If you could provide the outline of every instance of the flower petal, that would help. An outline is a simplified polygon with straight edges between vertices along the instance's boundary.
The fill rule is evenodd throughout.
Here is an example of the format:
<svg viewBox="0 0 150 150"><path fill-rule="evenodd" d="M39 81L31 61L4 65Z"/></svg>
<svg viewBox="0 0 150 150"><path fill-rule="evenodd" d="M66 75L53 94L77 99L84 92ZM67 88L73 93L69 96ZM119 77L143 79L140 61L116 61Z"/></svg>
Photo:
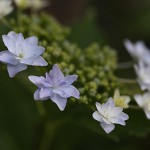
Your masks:
<svg viewBox="0 0 150 150"><path fill-rule="evenodd" d="M12 78L13 77L19 72L24 70L27 69L27 65L22 64L14 65L9 65L8 63L7 68L8 72L10 77Z"/></svg>
<svg viewBox="0 0 150 150"><path fill-rule="evenodd" d="M110 117L117 117L123 110L124 109L120 107L116 107L112 109L110 113Z"/></svg>
<svg viewBox="0 0 150 150"><path fill-rule="evenodd" d="M50 87L52 86L48 83L47 82L45 78L41 76L42 77L34 76L30 76L28 77L30 81L36 85L36 86L40 88L45 87Z"/></svg>
<svg viewBox="0 0 150 150"><path fill-rule="evenodd" d="M64 82L66 83L62 86L64 87L65 85L65 87L70 85L79 77L76 75L69 75L65 77L63 82Z"/></svg>
<svg viewBox="0 0 150 150"><path fill-rule="evenodd" d="M113 129L114 131L115 125L113 124L106 124L105 122L101 122L100 124L102 128L103 128L106 133L110 133Z"/></svg>
<svg viewBox="0 0 150 150"><path fill-rule="evenodd" d="M93 116L94 119L100 122L104 122L103 121L102 117L98 111L95 111L92 116Z"/></svg>
<svg viewBox="0 0 150 150"><path fill-rule="evenodd" d="M50 88L41 88L40 93L39 91L40 99L50 98L48 97L52 96L53 92L52 94L52 89Z"/></svg>
<svg viewBox="0 0 150 150"><path fill-rule="evenodd" d="M65 108L67 101L67 99L60 96L56 94L54 94L50 97L53 102L56 103L60 110L63 111Z"/></svg>
<svg viewBox="0 0 150 150"><path fill-rule="evenodd" d="M24 42L22 46L23 46L23 51L24 59L29 59L33 58L31 59L36 58L42 54L45 50L45 48L41 46L37 46L30 44L25 41Z"/></svg>
<svg viewBox="0 0 150 150"><path fill-rule="evenodd" d="M34 94L34 100L46 100L50 97L40 98L40 89L37 89Z"/></svg>
<svg viewBox="0 0 150 150"><path fill-rule="evenodd" d="M56 85L60 85L59 84L64 78L64 76L62 72L57 64L55 64L52 69L49 73L52 79L54 84Z"/></svg>
<svg viewBox="0 0 150 150"><path fill-rule="evenodd" d="M8 51L4 51L0 52L0 61L7 64L16 65L18 64L19 60L18 61L15 57L15 55L14 55Z"/></svg>
<svg viewBox="0 0 150 150"><path fill-rule="evenodd" d="M44 57L38 56L40 57L29 59L22 59L21 58L20 63L34 66L46 66L49 64L42 58Z"/></svg>
<svg viewBox="0 0 150 150"><path fill-rule="evenodd" d="M134 97L136 102L137 102L139 106L143 107L144 105L144 101L142 97L142 95L136 94Z"/></svg>
<svg viewBox="0 0 150 150"><path fill-rule="evenodd" d="M126 125L126 124L123 119L116 117L112 118L109 118L110 122L117 124L124 125L122 126Z"/></svg>
<svg viewBox="0 0 150 150"><path fill-rule="evenodd" d="M124 120L128 120L129 118L129 116L123 112L121 112L118 117L119 118L123 119Z"/></svg>
<svg viewBox="0 0 150 150"><path fill-rule="evenodd" d="M150 111L148 109L144 108L144 111L146 115L147 119L150 119Z"/></svg>
<svg viewBox="0 0 150 150"><path fill-rule="evenodd" d="M25 39L26 42L30 44L36 45L37 47L38 43L38 38L34 36L32 36L30 37Z"/></svg>
<svg viewBox="0 0 150 150"><path fill-rule="evenodd" d="M73 86L71 85L67 87L60 88L58 88L64 92L64 93L61 94L60 92L60 96L67 98L71 97L75 97L75 98L79 99L79 91Z"/></svg>
<svg viewBox="0 0 150 150"><path fill-rule="evenodd" d="M2 36L3 40L3 41L5 45L12 54L16 55L16 47L14 42L9 36L5 35Z"/></svg>

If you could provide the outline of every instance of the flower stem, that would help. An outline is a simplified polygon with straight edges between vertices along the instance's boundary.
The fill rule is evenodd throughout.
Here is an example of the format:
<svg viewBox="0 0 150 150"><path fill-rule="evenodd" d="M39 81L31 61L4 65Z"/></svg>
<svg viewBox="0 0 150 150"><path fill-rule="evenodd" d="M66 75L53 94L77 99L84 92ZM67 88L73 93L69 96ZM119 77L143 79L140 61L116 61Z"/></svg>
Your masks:
<svg viewBox="0 0 150 150"><path fill-rule="evenodd" d="M130 61L126 62L118 63L117 68L117 69L121 69L132 68L133 66L133 61Z"/></svg>
<svg viewBox="0 0 150 150"><path fill-rule="evenodd" d="M118 76L117 81L120 82L130 84L137 84L137 81L133 79L129 79L119 78Z"/></svg>
<svg viewBox="0 0 150 150"><path fill-rule="evenodd" d="M141 107L134 105L130 105L129 108L132 109L138 109L136 110L141 109Z"/></svg>

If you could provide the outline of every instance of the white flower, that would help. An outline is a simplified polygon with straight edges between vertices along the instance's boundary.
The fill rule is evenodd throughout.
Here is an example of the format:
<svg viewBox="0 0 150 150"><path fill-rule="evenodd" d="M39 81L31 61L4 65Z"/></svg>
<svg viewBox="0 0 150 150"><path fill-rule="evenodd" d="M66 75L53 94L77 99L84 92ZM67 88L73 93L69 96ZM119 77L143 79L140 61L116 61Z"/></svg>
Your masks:
<svg viewBox="0 0 150 150"><path fill-rule="evenodd" d="M150 92L146 92L144 95L136 94L134 97L138 105L143 108L143 109L145 113L147 118L150 119Z"/></svg>
<svg viewBox="0 0 150 150"><path fill-rule="evenodd" d="M77 78L79 76L75 75L68 75L65 77L61 71L58 65L55 64L52 69L49 73L46 73L46 77L30 76L29 77L30 81L34 83L38 88L34 94L34 99L37 100L45 100L50 99L55 103L56 103L60 110L62 111L65 109L67 101L67 98L71 97L75 97L75 98L79 99L79 92L72 84Z"/></svg>
<svg viewBox="0 0 150 150"><path fill-rule="evenodd" d="M138 41L134 44L130 41L129 40L125 40L124 43L125 47L132 57L138 60L138 61L142 61L141 60L145 62L146 63L150 64L150 52L149 50L145 45L143 41Z"/></svg>
<svg viewBox="0 0 150 150"><path fill-rule="evenodd" d="M12 4L12 0L0 0L0 18L1 18L11 13L13 9Z"/></svg>
<svg viewBox="0 0 150 150"><path fill-rule="evenodd" d="M1 52L0 53L0 61L6 64L7 64L7 66L8 72L10 77L14 77L17 73L23 70L27 69L27 65L40 66L46 66L47 64L47 62L42 58L44 57L40 56L44 51L45 49L44 47L38 46L38 39L34 36L24 39L23 35L21 33L17 34L14 32L9 32L8 35L3 35L3 39L5 46L9 49Z"/></svg>
<svg viewBox="0 0 150 150"><path fill-rule="evenodd" d="M98 121L99 121L101 126L104 130L106 133L110 133L113 129L114 131L115 126L114 124L126 125L125 120L127 120L129 118L128 115L123 112L122 113L123 109L124 108L119 107L115 107L115 104L113 99L111 98L109 98L107 102L102 104L101 104L97 102L96 103L96 107L98 111L95 111L93 114L93 118Z"/></svg>
<svg viewBox="0 0 150 150"><path fill-rule="evenodd" d="M129 96L124 95L120 96L120 93L118 89L116 89L114 95L114 99L115 105L123 108L128 108L129 107L129 103L131 100Z"/></svg>
<svg viewBox="0 0 150 150"><path fill-rule="evenodd" d="M145 89L150 90L150 65L146 64L142 61L140 61L139 64L134 66L135 70L136 73L138 77L138 81L142 90L147 90Z"/></svg>

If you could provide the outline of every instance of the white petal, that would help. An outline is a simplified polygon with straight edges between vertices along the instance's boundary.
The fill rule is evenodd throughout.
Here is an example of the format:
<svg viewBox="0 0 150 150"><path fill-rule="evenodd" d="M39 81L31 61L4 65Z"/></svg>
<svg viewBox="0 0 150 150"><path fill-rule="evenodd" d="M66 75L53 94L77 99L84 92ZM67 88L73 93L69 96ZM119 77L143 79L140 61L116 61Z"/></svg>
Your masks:
<svg viewBox="0 0 150 150"><path fill-rule="evenodd" d="M56 103L60 110L63 111L65 108L67 101L67 99L59 96L60 95L55 94L54 95L50 97L53 102Z"/></svg>
<svg viewBox="0 0 150 150"><path fill-rule="evenodd" d="M62 96L60 93L60 96L67 98L72 97L76 97L74 98L79 99L79 92L74 86L70 85L71 86L59 88L65 93L62 93Z"/></svg>
<svg viewBox="0 0 150 150"><path fill-rule="evenodd" d="M106 133L110 133L113 129L114 131L115 125L113 124L107 124L103 122L101 123L100 124L102 128L103 128Z"/></svg>
<svg viewBox="0 0 150 150"><path fill-rule="evenodd" d="M4 51L0 52L0 61L7 64L16 65L18 64L19 60L18 61L15 57L15 55L14 55L8 51Z"/></svg>
<svg viewBox="0 0 150 150"><path fill-rule="evenodd" d="M144 101L142 97L142 95L136 94L134 97L136 102L137 102L139 106L143 107L144 103Z"/></svg>
<svg viewBox="0 0 150 150"><path fill-rule="evenodd" d="M14 42L9 36L5 35L2 36L3 40L3 41L5 45L12 54L16 55L16 47Z"/></svg>
<svg viewBox="0 0 150 150"><path fill-rule="evenodd" d="M148 109L144 108L144 111L146 115L147 119L150 119L150 111Z"/></svg>
<svg viewBox="0 0 150 150"><path fill-rule="evenodd" d="M52 89L50 88L41 88L40 93L39 91L40 97L40 99L44 99L49 97L52 96L53 92L52 94Z"/></svg>
<svg viewBox="0 0 150 150"><path fill-rule="evenodd" d="M112 108L112 109L109 115L111 116L109 117L115 117L119 115L123 110L123 108L119 107L114 107L116 108Z"/></svg>
<svg viewBox="0 0 150 150"><path fill-rule="evenodd" d="M38 43L38 38L34 36L32 36L30 37L25 39L26 42L30 44L36 45L37 47Z"/></svg>
<svg viewBox="0 0 150 150"><path fill-rule="evenodd" d="M102 117L98 111L95 111L92 116L93 116L94 119L100 122L103 122Z"/></svg>
<svg viewBox="0 0 150 150"><path fill-rule="evenodd" d="M118 89L116 89L114 95L114 100L116 100L120 97L120 93Z"/></svg>
<svg viewBox="0 0 150 150"><path fill-rule="evenodd" d="M45 48L41 46L37 46L30 44L29 44L26 42L24 42L23 45L23 51L24 59L31 59L36 58L42 54L45 50Z"/></svg>
<svg viewBox="0 0 150 150"><path fill-rule="evenodd" d="M98 102L94 103L96 104L96 107L99 113L103 115L102 105Z"/></svg>
<svg viewBox="0 0 150 150"><path fill-rule="evenodd" d="M26 69L27 69L27 65L21 64L17 64L19 65L7 65L7 69L10 77L14 77L17 73Z"/></svg>
<svg viewBox="0 0 150 150"><path fill-rule="evenodd" d="M121 112L118 117L119 118L121 118L123 120L128 120L129 118L129 116L123 112Z"/></svg>
<svg viewBox="0 0 150 150"><path fill-rule="evenodd" d="M34 76L30 76L28 77L30 81L40 88L43 87L51 87L51 85L47 82L45 78L41 76L42 77Z"/></svg>
<svg viewBox="0 0 150 150"><path fill-rule="evenodd" d="M102 111L106 111L105 112L107 111L107 113L111 113L110 112L115 106L114 100L110 97L107 101L107 102L102 104Z"/></svg>
<svg viewBox="0 0 150 150"><path fill-rule="evenodd" d="M44 57L38 56L40 57L29 59L22 59L21 58L20 63L29 65L38 66L46 66L49 64L42 58Z"/></svg>

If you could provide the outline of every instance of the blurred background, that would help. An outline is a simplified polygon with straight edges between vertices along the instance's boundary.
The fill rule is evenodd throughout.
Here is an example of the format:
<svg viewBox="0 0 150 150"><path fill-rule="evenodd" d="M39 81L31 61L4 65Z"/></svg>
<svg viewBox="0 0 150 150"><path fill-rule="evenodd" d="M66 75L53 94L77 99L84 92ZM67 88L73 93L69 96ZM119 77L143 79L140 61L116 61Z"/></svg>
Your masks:
<svg viewBox="0 0 150 150"><path fill-rule="evenodd" d="M76 110L73 106L67 107L65 112L61 112L52 103L48 105L51 115L49 124L43 124L40 116L43 112L39 114L37 109L37 105L33 99L33 94L16 79L9 79L7 72L1 72L0 75L0 121L0 150L78 150L99 150L103 149L120 150L147 150L150 146L149 140L150 136L150 121L146 120L145 116L143 112L130 112L130 119L134 120L134 124L126 122L128 123L127 129L130 128L130 133L122 132L126 127L117 127L116 130L119 130L121 134L119 137L114 134L107 136L100 127L101 135L96 128L93 128L99 126L98 122L94 121L91 116L92 112L83 106L82 105L77 109L85 109L86 114L74 113ZM98 42L102 45L109 45L118 51L118 61L123 62L131 60L123 45L123 40L127 38L132 41L143 40L147 46L150 46L150 0L51 0L50 5L45 8L45 10L55 17L63 25L71 27L71 33L69 36L69 40L77 44L83 48L94 42ZM68 121L67 113L74 114L75 120ZM89 116L88 121L80 120L81 115L86 117ZM55 118L59 118L56 122L53 116L53 112L55 114ZM142 116L143 120L139 120L140 116ZM131 131L134 129L137 134ZM41 140L43 136L45 137L43 141ZM49 136L48 132L53 133ZM66 121L64 123L64 117ZM1 63L0 67L2 67Z"/></svg>

